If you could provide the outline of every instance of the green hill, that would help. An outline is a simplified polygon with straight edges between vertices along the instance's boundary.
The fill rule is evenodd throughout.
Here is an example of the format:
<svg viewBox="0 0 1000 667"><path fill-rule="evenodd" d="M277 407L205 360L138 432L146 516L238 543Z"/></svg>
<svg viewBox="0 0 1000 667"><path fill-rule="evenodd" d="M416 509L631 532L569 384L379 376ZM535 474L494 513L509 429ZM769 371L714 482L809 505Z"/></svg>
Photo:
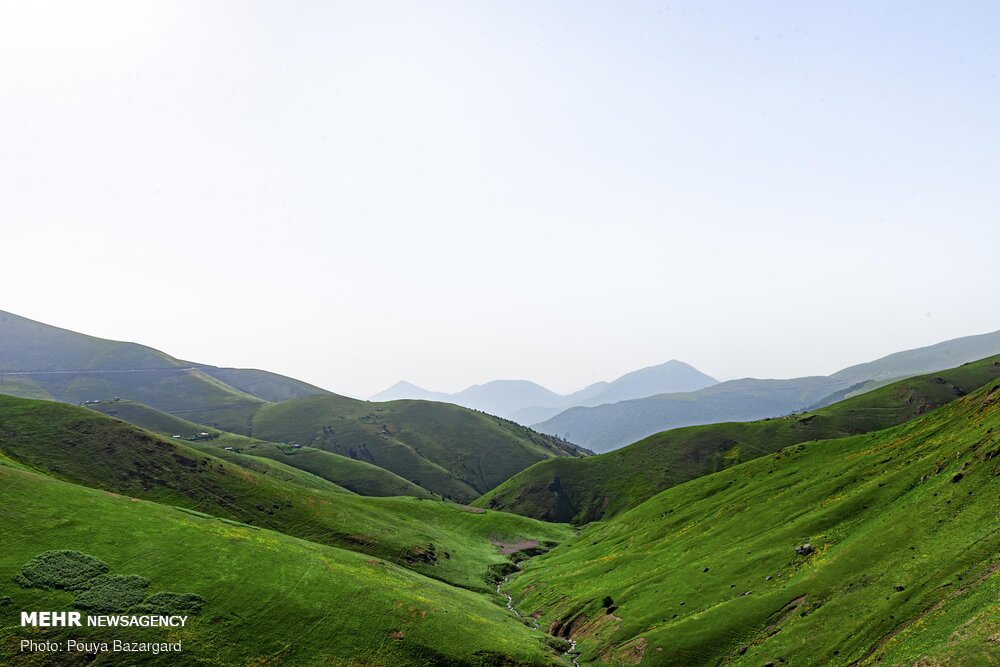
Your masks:
<svg viewBox="0 0 1000 667"><path fill-rule="evenodd" d="M181 436L189 445L202 451L265 474L270 472L286 479L307 480L309 486L315 486L318 478L358 494L370 496L410 496L429 499L431 493L387 470L368 463L325 451L307 447L297 447L264 441L223 431L194 423L132 401L103 401L86 407L165 436ZM208 434L204 439L199 439L202 433ZM294 474L290 469L297 469L298 475Z"/></svg>
<svg viewBox="0 0 1000 667"><path fill-rule="evenodd" d="M576 639L584 661L604 664L701 665L987 665L1000 661L997 618L1000 586L1000 521L997 513L1000 484L1000 383L993 382L969 395L889 430L826 441L802 443L664 491L626 513L583 530L575 540L533 560L508 586L521 613L538 613L543 628Z"/></svg>
<svg viewBox="0 0 1000 667"><path fill-rule="evenodd" d="M180 413L199 421L197 415L207 407L215 413L226 413L233 418L265 402L322 393L326 391L294 379L253 369L226 369L184 361L143 345L97 338L44 324L0 310L0 392L32 398L46 398L72 403L119 398L131 399L171 413Z"/></svg>
<svg viewBox="0 0 1000 667"><path fill-rule="evenodd" d="M249 420L219 418L207 422L222 429L274 442L294 443L368 462L391 471L417 485L451 499L468 502L521 470L543 459L582 455L583 451L568 443L540 434L510 421L450 404L410 400L374 403L333 395L307 397L263 406L256 410Z"/></svg>
<svg viewBox="0 0 1000 667"><path fill-rule="evenodd" d="M59 481L15 465L0 457L0 501L4 547L0 552L0 663L7 665L281 665L308 666L345 665L558 665L543 633L529 629L487 596L438 582L378 558L308 542L277 533ZM185 628L20 628L20 610L72 609L74 593L56 589L22 588L13 582L23 565L42 552L71 548L102 559L113 573L143 576L149 581L149 596L171 592L197 595L204 600L201 613L189 617ZM102 641L182 642L182 653L100 655L20 652L20 639L64 641L69 638Z"/></svg>
<svg viewBox="0 0 1000 667"><path fill-rule="evenodd" d="M188 421L259 439L300 444L372 464L396 474L390 477L312 452L300 452L294 461L283 451L260 447L255 453L287 463L300 463L312 472L346 488L373 495L403 494L421 496L430 492L466 503L522 469L548 457L583 455L581 450L560 440L472 410L422 401L402 401L379 405L336 395L291 378L253 369L226 369L183 361L146 346L86 336L0 311L0 394L99 406L116 399L142 404ZM161 416L153 430L163 433L172 428ZM125 420L127 407L118 410Z"/></svg>
<svg viewBox="0 0 1000 667"><path fill-rule="evenodd" d="M278 531L318 543L364 552L462 587L487 590L490 568L508 562L491 542L559 542L571 534L569 528L499 512L480 513L456 504L413 498L374 498L310 488L228 463L176 441L165 439L93 411L65 404L0 396L0 453L11 460L66 481L183 508Z"/></svg>
<svg viewBox="0 0 1000 667"><path fill-rule="evenodd" d="M353 459L330 452L309 447L295 448L285 445L259 441L243 451L248 454L282 463L335 483L361 495L372 496L409 496L419 498L427 498L434 497L432 493L388 470L363 461Z"/></svg>
<svg viewBox="0 0 1000 667"><path fill-rule="evenodd" d="M272 459L229 450L201 442L191 442L187 445L193 449L255 472L262 475L308 488L334 492L351 493L355 492L324 478L309 472Z"/></svg>
<svg viewBox="0 0 1000 667"><path fill-rule="evenodd" d="M474 502L477 506L494 508L547 520L584 523L619 513L642 502L666 488L800 442L833 438L882 429L902 422L970 392L1000 376L1000 355L942 372L901 381L812 412L754 422L722 423L666 431L619 450L584 459L556 459L542 462L519 473Z"/></svg>
<svg viewBox="0 0 1000 667"><path fill-rule="evenodd" d="M224 368L198 364L198 368L207 374L233 388L269 402L277 402L305 396L325 394L329 392L313 385L291 378L267 371L256 369Z"/></svg>

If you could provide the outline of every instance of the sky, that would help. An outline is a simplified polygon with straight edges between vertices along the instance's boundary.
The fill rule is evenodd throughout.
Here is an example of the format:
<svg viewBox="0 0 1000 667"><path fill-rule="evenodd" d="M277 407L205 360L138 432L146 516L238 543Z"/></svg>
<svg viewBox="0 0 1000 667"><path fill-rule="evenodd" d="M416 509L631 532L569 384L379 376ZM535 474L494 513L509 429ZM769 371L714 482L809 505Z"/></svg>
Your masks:
<svg viewBox="0 0 1000 667"><path fill-rule="evenodd" d="M190 361L273 370L354 396L368 396L402 379L445 392L494 379L531 379L563 393L676 357L720 379L824 374L900 350L1000 328L996 292L1000 246L1000 47L997 2L430 2L59 2L0 2L0 309L85 333L141 342Z"/></svg>

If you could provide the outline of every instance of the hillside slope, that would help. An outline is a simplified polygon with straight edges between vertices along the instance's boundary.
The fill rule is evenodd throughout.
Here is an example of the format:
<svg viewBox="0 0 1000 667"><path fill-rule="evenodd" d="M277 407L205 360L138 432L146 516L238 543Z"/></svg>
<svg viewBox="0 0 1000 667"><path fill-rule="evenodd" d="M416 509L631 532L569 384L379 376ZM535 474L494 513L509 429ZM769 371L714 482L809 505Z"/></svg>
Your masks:
<svg viewBox="0 0 1000 667"><path fill-rule="evenodd" d="M248 423L238 420L216 423L220 428L274 442L294 443L365 461L391 471L413 483L447 498L468 502L523 469L541 460L558 456L576 456L584 454L578 448L500 418L449 404L420 401L395 401L387 403L373 403L332 395L307 397L264 406L255 411Z"/></svg>
<svg viewBox="0 0 1000 667"><path fill-rule="evenodd" d="M325 666L330 665L559 665L543 634L528 628L486 596L441 583L371 556L312 543L274 532L63 482L13 465L0 456L0 503L4 540L0 561L0 661L4 665L162 665L195 664L230 666L257 665ZM185 628L21 628L19 610L73 609L73 592L19 587L13 580L24 565L45 550L76 549L104 561L113 573L138 575L150 581L149 596L169 591L200 596L204 606L200 614L189 616ZM100 655L21 652L21 639L64 641L69 638L103 641L182 642L182 653Z"/></svg>
<svg viewBox="0 0 1000 667"><path fill-rule="evenodd" d="M229 369L183 361L148 347L92 337L0 312L0 394L101 406L110 401L139 403L199 425L278 442L316 443L316 448L379 466L396 475L392 478L311 452L294 460L337 484L371 495L404 494L421 496L433 493L466 503L527 466L548 457L583 454L577 448L519 426L462 408L420 401L382 407L330 393L294 379L254 369ZM261 447L257 453L288 463L287 454ZM283 415L304 419L308 429L284 419ZM394 415L390 424L380 419L381 412ZM336 425L340 434L332 439L328 428Z"/></svg>
<svg viewBox="0 0 1000 667"><path fill-rule="evenodd" d="M520 473L475 501L478 506L500 509L546 520L584 523L619 513L642 502L666 488L796 443L868 432L899 424L970 392L1000 377L1000 355L939 373L907 379L815 411L789 417L752 422L713 424L665 431L619 450L589 458L544 461Z"/></svg>
<svg viewBox="0 0 1000 667"><path fill-rule="evenodd" d="M227 432L197 424L132 401L109 401L89 404L88 408L125 421L144 429L168 437L179 436L192 447L242 466L262 472L261 468L269 459L279 466L289 466L361 495L372 496L409 496L421 498L431 498L430 492L385 469L363 461L308 447L293 447L285 444L268 442ZM208 434L203 440L198 435L203 433Z"/></svg>
<svg viewBox="0 0 1000 667"><path fill-rule="evenodd" d="M77 404L92 400L107 400L116 397L135 400L165 411L193 416L206 407L216 411L226 410L237 414L268 401L326 393L321 389L294 379L267 372L247 369L227 369L184 361L152 348L134 343L107 340L66 330L0 311L0 392L30 398L46 398Z"/></svg>
<svg viewBox="0 0 1000 667"><path fill-rule="evenodd" d="M939 369L954 367L972 360L980 359L1000 353L1000 331L978 335L968 336L920 348L891 354L874 361L849 367L835 373L831 377L846 379L853 383L867 380L882 381L907 375L929 373Z"/></svg>
<svg viewBox="0 0 1000 667"><path fill-rule="evenodd" d="M107 416L67 404L0 396L0 454L18 463L69 482L183 508L278 531L307 540L370 554L444 581L467 588L486 590L489 567L506 562L491 540L557 542L571 534L568 528L498 512L475 513L455 504L412 498L373 498L309 488L228 463L176 441L164 439Z"/></svg>
<svg viewBox="0 0 1000 667"><path fill-rule="evenodd" d="M575 407L542 422L532 422L533 429L560 436L596 452L607 452L667 429L727 421L747 421L785 415L828 403L827 396L850 389L859 390L876 388L878 383L862 386L868 380L898 379L947 368L1000 353L1000 331L987 334L960 338L930 346L901 352L864 364L844 369L832 375L778 380L745 379L728 381L693 392L665 394L593 407Z"/></svg>
<svg viewBox="0 0 1000 667"><path fill-rule="evenodd" d="M696 665L986 665L1000 660L997 598L1000 593L1000 521L997 514L1000 477L1000 383L995 383L893 429L835 440L804 443L665 491L630 511L584 530L574 541L533 560L508 586L521 613L538 613L543 627L577 640L585 662L603 664Z"/></svg>
<svg viewBox="0 0 1000 667"><path fill-rule="evenodd" d="M317 395L329 393L325 390L302 381L267 371L257 369L223 368L201 364L195 365L207 374L238 390L269 402L277 402L312 395Z"/></svg>

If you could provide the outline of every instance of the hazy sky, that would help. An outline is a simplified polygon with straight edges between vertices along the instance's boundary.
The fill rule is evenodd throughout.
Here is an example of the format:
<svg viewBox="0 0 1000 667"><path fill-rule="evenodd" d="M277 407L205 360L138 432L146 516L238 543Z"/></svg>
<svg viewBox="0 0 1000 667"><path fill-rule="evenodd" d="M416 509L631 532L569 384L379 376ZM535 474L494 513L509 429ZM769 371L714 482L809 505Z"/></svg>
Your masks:
<svg viewBox="0 0 1000 667"><path fill-rule="evenodd" d="M208 363L269 368L353 395L368 395L403 378L434 389L451 390L495 378L527 378L563 391L676 357L718 377L815 375L907 348L1000 328L1000 129L999 2L403 2L0 2L0 309L96 335L143 342L180 357Z"/></svg>

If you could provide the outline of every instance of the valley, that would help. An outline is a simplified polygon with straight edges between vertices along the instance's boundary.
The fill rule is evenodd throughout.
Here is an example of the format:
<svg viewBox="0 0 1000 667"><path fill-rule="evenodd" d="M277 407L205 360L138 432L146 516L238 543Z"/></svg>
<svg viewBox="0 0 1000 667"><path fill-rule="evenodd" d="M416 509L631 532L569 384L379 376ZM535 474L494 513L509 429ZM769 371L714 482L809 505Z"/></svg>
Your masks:
<svg viewBox="0 0 1000 667"><path fill-rule="evenodd" d="M828 378L767 382L768 418L672 428L602 455L468 406L419 399L361 402L277 374L192 364L139 345L94 339L8 316L12 334L0 339L0 393L0 523L6 540L0 559L0 663L16 665L108 664L471 665L761 665L987 664L1000 659L996 602L1000 536L996 515L1000 475L1000 355L964 360L993 339L954 341L843 371L834 392ZM24 628L17 623L17 611L46 608L132 613L184 609L189 622L180 628ZM20 650L22 640L63 645L70 639L95 645L110 641L180 644L179 652L135 656L103 649L73 657ZM690 402L710 391L731 411L744 384L720 383L684 394ZM809 411L783 414L785 395L816 405ZM73 367L24 370L45 357Z"/></svg>

